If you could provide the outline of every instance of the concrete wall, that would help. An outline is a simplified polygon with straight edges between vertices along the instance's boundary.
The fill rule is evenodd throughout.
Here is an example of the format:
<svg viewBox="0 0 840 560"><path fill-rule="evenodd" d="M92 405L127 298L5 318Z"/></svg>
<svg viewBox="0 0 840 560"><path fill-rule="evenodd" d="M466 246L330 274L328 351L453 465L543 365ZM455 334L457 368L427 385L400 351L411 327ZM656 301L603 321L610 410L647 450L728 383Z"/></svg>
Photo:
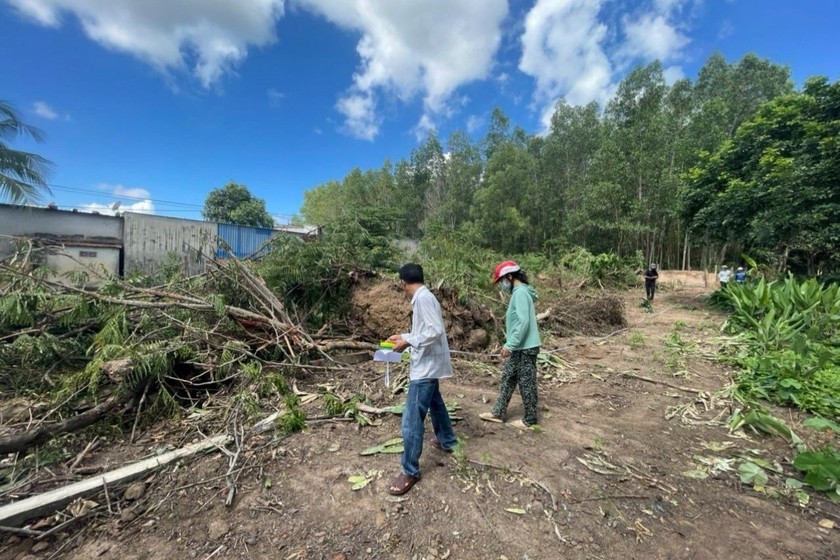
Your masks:
<svg viewBox="0 0 840 560"><path fill-rule="evenodd" d="M8 237L35 237L51 239L60 239L66 246L72 239L85 244L91 242L113 244L118 244L123 236L123 222L122 218L84 213L0 204L0 260L14 254L16 242Z"/></svg>
<svg viewBox="0 0 840 560"><path fill-rule="evenodd" d="M215 253L216 223L131 213L125 213L123 217L124 221L123 245L124 249L124 274L128 275L137 272L155 273L174 256L183 264L188 275L204 273L206 266L205 256L211 256Z"/></svg>
<svg viewBox="0 0 840 560"><path fill-rule="evenodd" d="M89 287L99 287L108 277L120 275L120 247L98 247L66 245L62 248L49 248L46 255L45 264L57 272L52 278L60 283L67 285L74 285L73 276L67 273L84 272L88 279L85 285Z"/></svg>

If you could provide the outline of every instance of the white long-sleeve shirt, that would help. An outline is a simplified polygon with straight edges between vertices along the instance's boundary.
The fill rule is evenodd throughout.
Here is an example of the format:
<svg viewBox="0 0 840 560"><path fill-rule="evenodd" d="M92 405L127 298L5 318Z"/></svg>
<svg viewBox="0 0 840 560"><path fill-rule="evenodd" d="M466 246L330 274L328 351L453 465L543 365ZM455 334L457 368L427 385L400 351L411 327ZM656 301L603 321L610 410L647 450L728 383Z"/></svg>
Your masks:
<svg viewBox="0 0 840 560"><path fill-rule="evenodd" d="M401 335L412 348L410 364L410 380L450 378L452 374L451 358L445 328L443 321L439 302L429 289L422 285L414 294L411 301L413 311L411 332Z"/></svg>

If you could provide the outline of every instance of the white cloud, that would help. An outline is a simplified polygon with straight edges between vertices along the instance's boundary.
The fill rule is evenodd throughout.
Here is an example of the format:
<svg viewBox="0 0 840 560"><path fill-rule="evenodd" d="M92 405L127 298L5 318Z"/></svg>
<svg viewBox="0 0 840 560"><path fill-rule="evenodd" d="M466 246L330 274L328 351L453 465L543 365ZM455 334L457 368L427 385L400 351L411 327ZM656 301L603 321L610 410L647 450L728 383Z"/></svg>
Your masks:
<svg viewBox="0 0 840 560"><path fill-rule="evenodd" d="M664 16L647 13L635 20L626 19L624 25L627 41L620 53L628 59L658 59L664 62L679 57L681 51L689 42L688 38L677 30L673 24L668 22Z"/></svg>
<svg viewBox="0 0 840 560"><path fill-rule="evenodd" d="M663 73L664 79L667 84L672 85L677 81L685 77L683 70L680 66L671 66L664 68Z"/></svg>
<svg viewBox="0 0 840 560"><path fill-rule="evenodd" d="M83 211L91 212L95 211L101 214L114 215L117 213L128 212L144 213L151 214L155 212L155 207L151 198L151 194L147 189L138 187L129 187L119 184L102 183L97 185L97 189L107 192L114 196L114 201L106 203L91 203L83 205ZM117 205L116 209L113 207Z"/></svg>
<svg viewBox="0 0 840 560"><path fill-rule="evenodd" d="M207 88L246 57L249 45L262 46L273 43L275 39L274 25L283 13L285 0L179 0L8 0L18 11L45 26L58 27L65 12L75 15L88 37L108 48L128 53L163 71L188 69Z"/></svg>
<svg viewBox="0 0 840 560"><path fill-rule="evenodd" d="M131 198L137 198L146 199L150 198L150 194L148 190L141 188L133 188L125 187L121 185L116 185L113 190L113 195Z"/></svg>
<svg viewBox="0 0 840 560"><path fill-rule="evenodd" d="M120 204L118 208L114 209L114 203L109 204L95 203L84 204L81 208L83 212L96 212L105 215L116 215L117 213L130 212L148 214L153 214L155 211L154 203L150 200L144 200L129 204Z"/></svg>
<svg viewBox="0 0 840 560"><path fill-rule="evenodd" d="M9 3L24 15L45 26L54 27L59 27L59 22L58 14L48 3L41 0L9 0Z"/></svg>
<svg viewBox="0 0 840 560"><path fill-rule="evenodd" d="M279 107L282 101L286 96L283 92L274 88L269 88L266 93L270 106L275 107Z"/></svg>
<svg viewBox="0 0 840 560"><path fill-rule="evenodd" d="M99 183L96 188L99 190L106 191L117 197L122 197L140 199L146 199L151 198L151 194L147 189L138 187L127 187L121 184Z"/></svg>
<svg viewBox="0 0 840 560"><path fill-rule="evenodd" d="M473 134L479 130L484 124L484 118L480 116L476 115L470 115L467 119L465 124L467 132L470 134Z"/></svg>
<svg viewBox="0 0 840 560"><path fill-rule="evenodd" d="M424 140L428 135L431 131L435 130L435 126L433 121L427 114L423 114L415 126L413 130L415 137L418 142Z"/></svg>
<svg viewBox="0 0 840 560"><path fill-rule="evenodd" d="M422 95L424 111L415 131L434 122L435 116L446 115L451 96L456 89L469 82L486 78L492 69L494 58L502 37L501 25L508 12L507 0L345 0L295 0L295 3L318 12L338 27L362 33L356 48L361 60L352 85L335 106L345 118L345 129L356 137L372 140L379 131L380 119L377 113L377 100L384 95L395 95L402 103Z"/></svg>
<svg viewBox="0 0 840 560"><path fill-rule="evenodd" d="M349 94L339 100L336 106L337 110L345 116L345 130L352 135L358 138L368 140L373 140L377 134L379 129L379 124L375 110L375 102L371 92Z"/></svg>
<svg viewBox="0 0 840 560"><path fill-rule="evenodd" d="M522 48L519 69L536 80L534 102L541 109L543 125L548 128L555 104L561 97L574 106L596 101L603 105L613 93L621 73L632 64L649 62L655 59L672 63L666 70L666 79L672 81L682 76L682 70L678 63L689 40L683 29L691 7L699 0L651 0L640 10L631 9L632 13L604 15L602 9L609 0L538 0L525 17L524 31L521 37ZM624 5L612 3L611 10L628 9Z"/></svg>
<svg viewBox="0 0 840 560"><path fill-rule="evenodd" d="M43 118L51 120L57 119L59 115L56 111L45 102L41 101L36 101L33 105L33 110L35 114Z"/></svg>
<svg viewBox="0 0 840 560"><path fill-rule="evenodd" d="M730 20L724 20L721 24L718 33L717 38L720 40L726 39L733 34L735 30L734 26Z"/></svg>
<svg viewBox="0 0 840 560"><path fill-rule="evenodd" d="M613 67L602 45L607 35L608 27L597 18L604 0L538 0L525 19L525 29L521 39L523 49L519 65L520 70L536 79L535 101L543 107L543 122L547 127L556 100L562 96L571 104L584 104L594 100L603 103L608 98L613 87Z"/></svg>

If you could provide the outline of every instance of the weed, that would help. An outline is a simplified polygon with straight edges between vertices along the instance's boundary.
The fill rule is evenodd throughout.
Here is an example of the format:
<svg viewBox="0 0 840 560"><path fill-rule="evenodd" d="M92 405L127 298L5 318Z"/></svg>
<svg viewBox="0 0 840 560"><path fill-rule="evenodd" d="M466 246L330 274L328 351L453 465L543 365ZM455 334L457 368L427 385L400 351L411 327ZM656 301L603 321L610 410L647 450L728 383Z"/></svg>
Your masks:
<svg viewBox="0 0 840 560"><path fill-rule="evenodd" d="M645 346L646 342L644 337L642 333L638 331L632 331L629 341L630 348L634 350Z"/></svg>
<svg viewBox="0 0 840 560"><path fill-rule="evenodd" d="M473 473L474 475L474 470L470 468L468 458L465 452L466 442L466 438L462 436L457 437L457 442L453 450L452 456L455 462L458 473L463 476L470 478Z"/></svg>
<svg viewBox="0 0 840 560"><path fill-rule="evenodd" d="M284 434L291 434L303 430L306 425L306 416L304 412L300 407L300 402L298 397L293 394L288 394L285 401L288 410L279 417L278 422L280 429Z"/></svg>

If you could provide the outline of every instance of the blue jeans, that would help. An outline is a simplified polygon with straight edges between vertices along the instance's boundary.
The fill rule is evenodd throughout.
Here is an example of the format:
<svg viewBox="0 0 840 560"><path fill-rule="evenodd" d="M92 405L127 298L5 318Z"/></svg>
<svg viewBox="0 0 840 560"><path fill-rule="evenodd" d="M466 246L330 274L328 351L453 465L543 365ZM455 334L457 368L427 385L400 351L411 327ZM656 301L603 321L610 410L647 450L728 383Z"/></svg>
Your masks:
<svg viewBox="0 0 840 560"><path fill-rule="evenodd" d="M452 449L457 442L446 407L439 389L439 379L424 379L409 382L407 399L402 418L402 431L404 451L401 462L402 469L405 474L415 477L420 477L419 461L422 451L425 428L424 423L427 413L430 413L432 424L436 438L444 449Z"/></svg>

